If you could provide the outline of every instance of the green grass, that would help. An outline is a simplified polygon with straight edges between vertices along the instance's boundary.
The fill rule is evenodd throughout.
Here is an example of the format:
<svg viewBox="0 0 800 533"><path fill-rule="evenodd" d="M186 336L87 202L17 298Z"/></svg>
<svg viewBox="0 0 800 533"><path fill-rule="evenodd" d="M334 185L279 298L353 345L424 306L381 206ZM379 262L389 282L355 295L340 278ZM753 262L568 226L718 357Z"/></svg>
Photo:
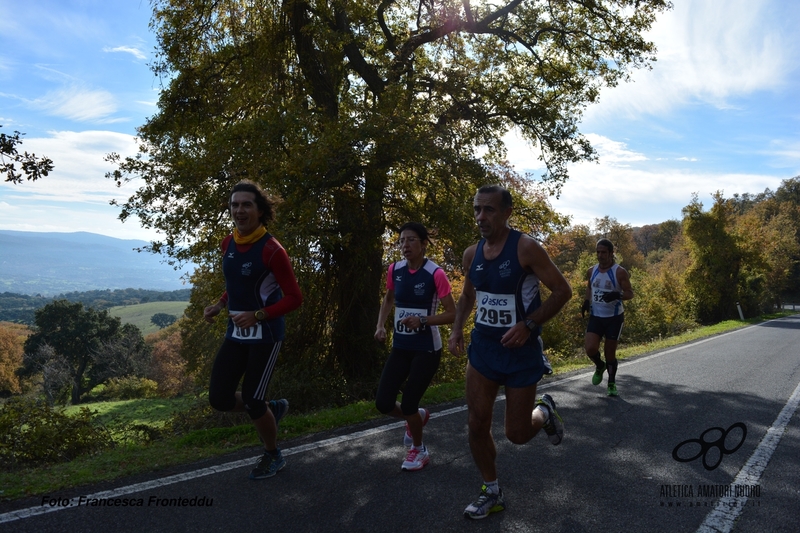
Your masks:
<svg viewBox="0 0 800 533"><path fill-rule="evenodd" d="M112 450L93 456L79 458L67 463L0 473L0 498L9 499L50 493L67 488L158 470L258 445L258 438L252 426L248 425L192 431L182 436L141 445L120 446ZM301 436L358 423L382 417L375 409L372 401L362 401L343 407L298 414L290 413L281 421L279 440L283 441ZM167 400L136 400L97 403L88 405L110 429L125 422L161 425L175 412L185 409L196 399ZM623 359L662 349L741 328L749 324L793 313L780 313L746 321L729 321L691 331L675 337L660 339L647 344L621 347L617 355ZM431 386L423 397L422 403L428 406L464 399L464 381ZM588 359L580 358L553 365L556 375L592 366Z"/></svg>
<svg viewBox="0 0 800 533"><path fill-rule="evenodd" d="M173 315L179 318L183 315L185 310L189 303L185 301L168 301L166 302L151 302L126 306L117 306L109 309L109 314L121 319L123 323L131 323L138 327L142 332L144 336L158 331L161 329L150 321L153 314L162 313Z"/></svg>
<svg viewBox="0 0 800 533"><path fill-rule="evenodd" d="M162 427L174 414L190 407L196 401L190 397L171 399L140 399L98 402L65 407L65 414L77 413L81 408L88 408L95 413L96 419L113 432L113 430L126 424L146 424L158 428Z"/></svg>

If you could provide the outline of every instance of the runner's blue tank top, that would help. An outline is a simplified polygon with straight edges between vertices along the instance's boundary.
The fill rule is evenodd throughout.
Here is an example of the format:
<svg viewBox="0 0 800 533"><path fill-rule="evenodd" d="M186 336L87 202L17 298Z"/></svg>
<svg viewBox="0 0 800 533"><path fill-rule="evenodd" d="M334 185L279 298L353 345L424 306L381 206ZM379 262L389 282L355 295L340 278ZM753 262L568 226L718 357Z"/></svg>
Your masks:
<svg viewBox="0 0 800 533"><path fill-rule="evenodd" d="M499 340L515 323L525 320L527 316L541 305L538 276L526 271L519 262L518 253L518 244L523 233L512 229L507 238L502 251L495 259L488 260L484 257L483 250L485 239L481 239L477 246L476 253L469 271L469 278L476 290L477 305L474 329L484 335ZM532 332L528 342L534 342L541 332L539 328Z"/></svg>
<svg viewBox="0 0 800 533"><path fill-rule="evenodd" d="M393 273L395 304L393 347L402 349L424 351L438 350L443 348L438 326L427 326L421 329L410 329L399 322L406 316L431 316L435 314L439 301L433 273L441 267L426 258L421 268L412 273L409 269L407 261L402 260L394 264Z"/></svg>
<svg viewBox="0 0 800 533"><path fill-rule="evenodd" d="M245 252L238 251L234 239L231 239L222 262L228 298L228 307L230 315L245 311L255 311L276 303L282 298L283 294L272 272L263 262L263 248L271 237L268 232ZM242 343L274 343L284 339L285 323L283 316L273 319L268 318L249 328L237 328L229 317L226 337Z"/></svg>

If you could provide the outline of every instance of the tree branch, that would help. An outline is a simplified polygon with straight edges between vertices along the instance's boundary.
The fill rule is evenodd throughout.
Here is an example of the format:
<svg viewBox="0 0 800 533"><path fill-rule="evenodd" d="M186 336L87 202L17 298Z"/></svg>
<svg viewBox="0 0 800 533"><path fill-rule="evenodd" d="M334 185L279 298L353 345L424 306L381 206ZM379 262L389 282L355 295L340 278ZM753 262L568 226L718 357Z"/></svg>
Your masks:
<svg viewBox="0 0 800 533"><path fill-rule="evenodd" d="M365 59L357 45L345 11L337 8L335 12L336 29L340 32L346 35L349 39L343 48L352 68L356 71L367 84L374 94L379 95L382 93L385 87L385 83L375 68L370 65Z"/></svg>
<svg viewBox="0 0 800 533"><path fill-rule="evenodd" d="M377 15L379 24L386 39L387 47L391 52L396 52L396 41L394 36L391 32L386 24L384 14L385 10L392 4L394 3L394 0L382 0L377 9Z"/></svg>

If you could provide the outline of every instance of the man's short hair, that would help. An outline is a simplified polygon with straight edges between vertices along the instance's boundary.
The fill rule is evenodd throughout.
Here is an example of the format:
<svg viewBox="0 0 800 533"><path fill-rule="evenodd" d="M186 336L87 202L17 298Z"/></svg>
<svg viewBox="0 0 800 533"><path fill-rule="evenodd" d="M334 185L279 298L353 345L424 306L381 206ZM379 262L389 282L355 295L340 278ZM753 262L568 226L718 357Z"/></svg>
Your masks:
<svg viewBox="0 0 800 533"><path fill-rule="evenodd" d="M505 188L500 185L495 184L491 185L486 185L479 188L477 192L480 194L492 194L499 193L501 196L501 204L503 208L511 208L513 204L512 198L510 192Z"/></svg>
<svg viewBox="0 0 800 533"><path fill-rule="evenodd" d="M601 239L596 242L596 246L602 246L606 247L609 251L609 252L613 254L614 252L614 246L612 242L608 239L604 238Z"/></svg>

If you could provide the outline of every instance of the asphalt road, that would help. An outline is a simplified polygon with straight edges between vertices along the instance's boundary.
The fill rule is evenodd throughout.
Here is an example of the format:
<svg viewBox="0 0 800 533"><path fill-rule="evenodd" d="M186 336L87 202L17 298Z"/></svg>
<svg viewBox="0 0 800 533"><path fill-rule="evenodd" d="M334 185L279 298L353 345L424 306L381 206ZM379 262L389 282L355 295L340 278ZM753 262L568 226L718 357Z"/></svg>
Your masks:
<svg viewBox="0 0 800 533"><path fill-rule="evenodd" d="M607 398L604 386L592 387L588 371L546 380L539 387L554 397L567 426L563 444L552 447L543 433L524 446L513 445L503 437L503 398L496 403L494 433L497 441L499 480L505 492L506 510L476 522L463 518L463 508L479 495L481 481L466 445L466 410L459 404L437 407L424 435L433 460L423 471L410 473L399 470L404 454L401 424L387 420L281 444L290 465L274 478L255 482L246 479L257 449L159 473L0 505L0 531L31 532L225 531L250 532L447 532L451 531L576 532L681 532L685 531L794 532L800 529L800 423L797 406L800 401L800 314L624 361L618 371L619 398ZM730 453L720 453L720 446L707 446L706 469L702 457L681 463L672 456L676 446L715 427L729 430L720 445ZM678 458L687 459L702 452L697 442L680 448ZM115 497L135 506L92 506L93 501L113 502ZM706 443L720 439L723 431L713 429L703 436Z"/></svg>

